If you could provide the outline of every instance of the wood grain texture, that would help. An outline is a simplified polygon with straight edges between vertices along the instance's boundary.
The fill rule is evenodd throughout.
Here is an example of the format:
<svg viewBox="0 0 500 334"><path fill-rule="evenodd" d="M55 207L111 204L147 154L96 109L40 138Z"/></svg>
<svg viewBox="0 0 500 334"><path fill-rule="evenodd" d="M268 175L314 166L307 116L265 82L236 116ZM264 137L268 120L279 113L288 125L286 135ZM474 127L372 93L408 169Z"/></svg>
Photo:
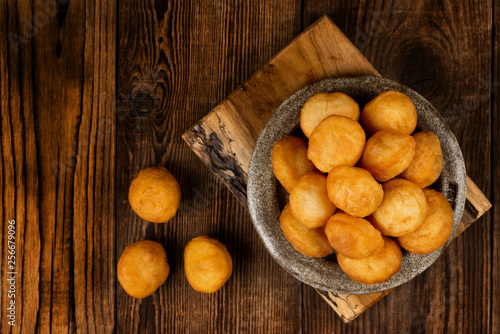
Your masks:
<svg viewBox="0 0 500 334"><path fill-rule="evenodd" d="M491 51L491 2L485 1L444 2L416 1L410 2L363 1L358 4L350 1L325 2L318 5L313 1L305 1L303 15L305 25L309 24L325 13L331 16L367 58L382 75L400 82L422 94L440 111L452 128L463 150L468 173L489 198L490 194L490 109L489 86ZM477 332L491 332L489 286L491 286L491 250L490 215L486 214L479 222L451 244L443 256L424 273L408 283L398 288L360 317L347 328L339 321L334 324L335 330L356 332L367 328L387 332L460 331L465 329ZM311 323L313 318L330 318L330 311L319 307L307 314L307 323ZM463 311L472 302L480 315L471 310ZM396 322L384 314L398 314ZM315 300L317 296L304 296L305 303L308 298Z"/></svg>
<svg viewBox="0 0 500 334"><path fill-rule="evenodd" d="M0 220L2 235L0 246L1 251L0 268L1 290L0 295L1 307L0 314L1 318L0 333L19 333L23 330L34 332L40 307L40 298L38 287L40 280L40 226L38 165L35 138L35 120L32 111L34 101L33 90L33 83L30 79L33 74L32 59L32 45L28 44L16 49L3 38L0 44L0 80L1 150L2 160L0 166L0 195L1 199ZM0 33L2 37L16 34L20 29L18 22L23 16L31 17L33 8L29 6L19 6L16 11L11 3L2 2L0 12ZM16 232L14 270L8 267L8 243L7 239L8 223L14 219ZM11 327L8 323L7 315L11 300L14 300L16 307L16 327ZM9 297L10 285L5 282L15 276L15 299ZM14 271L16 275L6 274Z"/></svg>
<svg viewBox="0 0 500 334"><path fill-rule="evenodd" d="M320 295L335 311L345 323L349 323L382 299L392 290L387 290L375 293L358 295L353 295L339 294L315 289Z"/></svg>
<svg viewBox="0 0 500 334"><path fill-rule="evenodd" d="M183 137L195 152L213 172L219 175L242 203L246 203L246 193L239 190L246 187L249 156L244 152L252 152L254 144L260 130L257 125L264 124L273 110L263 109L259 101L266 99L261 91L273 83L280 81L287 82L295 80L297 89L309 83L309 73L316 73L320 80L327 71L329 76L342 75L345 71L361 74L379 75L359 52L351 52L354 46L327 17L322 17L280 52L267 64L246 81L223 102L207 115L196 125L185 133ZM334 294L329 292L317 290L321 295L345 322L350 322L386 295L388 291L359 296L355 295ZM456 236L460 234L492 206L474 183L468 178L468 196L464 218L459 227ZM255 131L237 134L244 117L246 122L251 122ZM267 105L282 103L277 93L272 101L271 96L267 98ZM286 95L288 86L284 83L273 91L280 90L282 95ZM231 102L240 100L258 101L254 103L239 104ZM303 53L298 50L310 50L309 59L304 60ZM335 49L331 48L331 40L335 40ZM291 71L289 64L294 64L294 72ZM273 68L272 72L268 71L269 66ZM227 145L220 144L225 141ZM292 80L286 80L289 76ZM244 87L254 87L249 89Z"/></svg>
<svg viewBox="0 0 500 334"><path fill-rule="evenodd" d="M499 4L490 0L439 1L325 0L252 1L248 0L181 1L131 0L92 1L74 0L8 0L0 2L0 225L0 333L133 333L137 332L194 333L247 333L484 332L497 333L500 329L500 259L499 166L500 123L498 114L499 88ZM493 209L465 232L427 272L391 293L347 326L314 289L302 284L282 270L267 253L244 208L219 179L212 174L181 139L181 135L229 95L295 37L326 13L384 76L400 81L428 97L453 127L464 152L469 175L494 203ZM166 165L181 182L183 201L177 217L168 225L149 224L138 219L127 205L128 185L140 168L157 164ZM157 240L165 246L172 271L166 283L152 297L136 301L124 294L115 277L116 260L127 245L143 238ZM185 280L182 258L183 247L193 236L208 234L225 243L234 259L234 274L220 292L208 296L194 292ZM5 322L8 301L6 224L12 219L16 219L16 328Z"/></svg>
<svg viewBox="0 0 500 334"><path fill-rule="evenodd" d="M264 249L243 207L236 202L225 186L210 173L182 140L181 134L202 117L238 85L290 41L300 30L300 1L282 1L278 3L265 1L237 1L221 0L216 2L196 1L173 2L163 5L157 2L119 1L118 95L120 102L117 131L117 185L116 210L119 232L116 236L118 257L128 244L141 239L152 239L164 244L172 270L167 282L151 297L141 300L133 300L119 287L117 293L117 333L144 332L184 333L217 332L295 333L301 331L301 284L281 270ZM141 220L133 213L127 202L128 185L141 168L160 164L166 166L179 180L183 196L182 204L176 217L167 224L151 224ZM206 295L195 292L185 280L182 258L183 248L190 239L203 233L216 238L226 245L233 258L235 273L219 293Z"/></svg>
<svg viewBox="0 0 500 334"><path fill-rule="evenodd" d="M1 225L4 234L8 220L15 219L17 232L16 245L16 327L7 324L5 311L8 299L4 291L6 247L2 237L2 258L1 333L72 332L76 330L93 333L112 332L114 327L114 139L114 114L113 110L115 67L115 13L113 3L96 4L84 1L67 1L59 7L55 2L2 2L0 13L2 37L9 36L1 43L1 79L2 193Z"/></svg>
<svg viewBox="0 0 500 334"><path fill-rule="evenodd" d="M246 182L249 163L257 138L268 119L277 107L286 99L298 90L316 81L333 76L371 74L378 74L374 68L346 38L330 19L325 16L304 32L277 54L199 122L184 134L183 138L204 163L217 175L221 177L223 181L241 202L246 206Z"/></svg>
<svg viewBox="0 0 500 334"><path fill-rule="evenodd" d="M492 39L493 44L492 77L492 121L491 125L492 131L492 159L491 163L492 169L492 200L493 204L492 217L490 231L492 238L492 249L491 264L492 268L491 275L491 290L490 294L491 302L491 332L496 333L500 332L500 187L500 151L499 147L500 139L500 34L499 30L500 24L500 4L493 2L493 27L494 27Z"/></svg>
<svg viewBox="0 0 500 334"><path fill-rule="evenodd" d="M474 182L467 176L467 192L466 199L467 197L466 205L462 219L460 224L455 234L455 239L459 235L481 217L489 210L491 209L492 205L488 199Z"/></svg>
<svg viewBox="0 0 500 334"><path fill-rule="evenodd" d="M78 331L90 333L113 333L115 329L116 283L115 233L116 229L115 218L115 161L116 111L115 107L116 95L115 87L116 69L116 5L114 1L95 2L84 1L82 9L86 14L84 26L91 29L78 29L85 32L83 52L83 77L81 99L81 114L77 130L78 152L76 156L73 186L73 232L74 290L75 326ZM73 15L79 15L75 9Z"/></svg>

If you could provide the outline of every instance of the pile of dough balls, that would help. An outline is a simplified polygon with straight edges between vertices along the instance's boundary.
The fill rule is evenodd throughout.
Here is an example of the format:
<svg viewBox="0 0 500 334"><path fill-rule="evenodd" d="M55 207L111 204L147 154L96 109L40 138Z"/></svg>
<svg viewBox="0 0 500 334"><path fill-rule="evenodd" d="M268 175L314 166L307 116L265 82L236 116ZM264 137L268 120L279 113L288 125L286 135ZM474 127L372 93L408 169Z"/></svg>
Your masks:
<svg viewBox="0 0 500 334"><path fill-rule="evenodd" d="M118 262L117 271L118 280L126 293L135 298L141 299L152 295L166 280L170 271L165 250L160 243L149 240L142 240L134 243L125 248ZM175 177L164 167L149 167L139 172L130 185L128 197L131 206L135 213L143 219L155 223L165 223L172 219L177 213L181 198L180 187ZM184 252L184 263L186 279L195 291L206 293L213 293L219 290L232 275L232 258L224 245L217 240L206 236L200 236L191 240L186 246Z"/></svg>
<svg viewBox="0 0 500 334"><path fill-rule="evenodd" d="M285 237L297 251L309 257L319 258L327 256L336 251L338 263L343 271L354 281L365 284L378 284L386 281L400 270L403 255L401 247L414 254L427 254L441 248L449 239L453 226L453 212L449 203L441 193L429 188L439 177L443 168L443 155L438 137L430 131L414 132L417 125L417 110L411 99L403 93L389 90L383 92L366 104L361 113L358 103L348 95L338 92L317 94L308 99L301 109L300 126L305 137L289 135L277 141L273 146L272 157L273 173L289 194L289 203L284 207L280 219L280 225Z"/></svg>

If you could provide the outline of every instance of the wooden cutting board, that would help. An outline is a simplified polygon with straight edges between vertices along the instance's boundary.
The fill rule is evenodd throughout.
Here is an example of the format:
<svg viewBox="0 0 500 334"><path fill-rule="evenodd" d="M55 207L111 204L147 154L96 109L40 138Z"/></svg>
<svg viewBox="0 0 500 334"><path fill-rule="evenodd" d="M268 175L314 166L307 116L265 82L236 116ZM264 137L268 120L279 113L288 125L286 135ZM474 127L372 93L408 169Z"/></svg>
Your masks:
<svg viewBox="0 0 500 334"><path fill-rule="evenodd" d="M360 52L327 16L323 16L278 53L223 101L183 135L183 139L209 168L222 179L224 183L243 204L247 206L246 188L248 167L255 143L263 127L273 112L281 103L298 90L321 79L337 76L356 75L380 75ZM347 295L317 290L320 294L345 322L350 322L390 292L388 291L362 295ZM464 215L455 237L461 233L492 206L487 199L472 181L468 178L467 204Z"/></svg>

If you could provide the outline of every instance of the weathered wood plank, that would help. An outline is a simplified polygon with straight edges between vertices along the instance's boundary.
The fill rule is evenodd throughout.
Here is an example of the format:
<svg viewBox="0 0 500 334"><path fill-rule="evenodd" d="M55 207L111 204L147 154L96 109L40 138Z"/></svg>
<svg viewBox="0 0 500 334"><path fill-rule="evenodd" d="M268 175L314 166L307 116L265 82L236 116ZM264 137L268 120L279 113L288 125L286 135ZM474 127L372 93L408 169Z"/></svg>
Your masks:
<svg viewBox="0 0 500 334"><path fill-rule="evenodd" d="M245 210L199 160L182 141L181 134L210 110L230 92L292 39L300 30L300 1L237 1L221 0L216 2L196 1L171 2L163 6L158 2L119 1L118 95L120 99L117 133L117 179L116 210L118 222L117 249L118 257L128 244L144 238L157 240L165 246L172 270L171 275L154 296L139 301L129 298L119 286L117 293L119 309L117 313L117 332L213 332L230 333L234 332L293 333L301 331L301 284L282 271L267 253L256 234ZM164 164L179 180L183 197L181 207L176 217L166 225L155 225L140 220L131 210L127 201L128 186L141 167ZM200 294L191 289L185 278L182 262L183 248L190 239L201 234L208 234L226 244L234 262L234 274L220 292L209 295Z"/></svg>
<svg viewBox="0 0 500 334"><path fill-rule="evenodd" d="M500 332L500 149L499 151L500 143L500 34L499 30L500 24L500 6L497 2L493 2L493 27L492 46L493 58L491 79L492 81L492 121L491 127L492 131L492 159L491 163L492 169L492 192L493 208L491 216L491 222L490 231L492 238L492 247L491 266L492 264L490 293L491 299L491 309L490 317L491 325L490 329L492 333Z"/></svg>
<svg viewBox="0 0 500 334"><path fill-rule="evenodd" d="M181 134L213 108L306 27L326 13L383 75L402 82L422 93L441 110L457 134L465 154L469 175L499 205L499 153L494 148L500 144L498 111L499 53L500 37L492 32L492 18L499 27L500 9L494 1L433 2L421 0L410 3L399 1L250 1L240 0L148 2L59 0L7 1L0 3L0 79L0 229L6 237L8 220L16 220L16 328L7 324L7 238L0 238L0 299L1 333L96 332L282 332L290 333L450 331L459 332L498 332L500 325L500 233L498 209L488 214L451 245L444 257L414 281L394 291L347 327L313 289L303 285L283 271L268 255L253 228L247 213L221 182L211 174L181 140ZM168 225L151 225L138 220L127 206L126 196L131 178L143 167L152 164L165 164L180 180L184 197L178 216ZM153 238L165 245L173 272L163 287L151 298L137 302L124 295L115 278L116 259L126 245L141 238ZM235 261L234 276L218 294L202 295L191 290L184 277L181 251L190 238L208 233L226 244ZM119 95L118 114L113 113L116 83ZM117 27L120 33L120 47L115 54ZM495 95L490 99L492 75ZM117 8L121 19L116 23Z"/></svg>
<svg viewBox="0 0 500 334"><path fill-rule="evenodd" d="M204 163L224 182L240 201L246 205L246 182L249 162L257 138L269 117L282 102L302 87L322 79L333 76L371 74L378 74L374 68L346 38L326 15L305 31L254 74L199 122L184 134L183 138Z"/></svg>
<svg viewBox="0 0 500 334"><path fill-rule="evenodd" d="M83 1L44 1L26 2L2 2L0 13L2 36L8 36L9 43L0 43L1 85L0 91L2 150L2 235L6 229L8 220L16 219L16 247L16 326L11 328L5 320L5 313L8 297L2 293L2 333L67 332L81 331L95 333L112 332L114 327L114 201L114 114L113 110L115 71L115 7L112 1L101 4ZM7 257L6 245L2 243L2 289L5 281L4 261Z"/></svg>
<svg viewBox="0 0 500 334"><path fill-rule="evenodd" d="M0 223L2 237L0 243L0 275L1 283L0 302L1 308L0 313L1 319L0 332L7 333L35 332L40 298L38 291L40 258L40 234L39 187L37 157L37 150L35 140L35 121L33 113L33 84L30 80L34 70L32 66L33 49L30 43L17 44L21 28L20 20L24 17L32 17L32 5L23 4L15 8L12 3L2 2L0 6L0 35L7 38L0 45L0 115L1 153L2 159L0 165ZM14 227L15 239L10 240L7 238L10 221ZM15 309L11 311L11 302L14 302ZM8 314L14 317L7 318Z"/></svg>
<svg viewBox="0 0 500 334"><path fill-rule="evenodd" d="M85 11L85 27L92 27L85 30L83 57L83 78L82 89L82 107L78 132L78 154L76 158L74 180L73 249L74 273L75 325L78 330L90 333L115 333L116 282L115 255L115 165L116 101L115 81L116 75L116 1L97 2L85 1L83 10Z"/></svg>
<svg viewBox="0 0 500 334"><path fill-rule="evenodd" d="M246 200L245 193L237 190L246 184L247 159L244 154L236 154L236 152L251 152L257 135L250 132L243 134L245 140L232 139L235 131L231 131L240 125L243 118L247 120L254 119L253 124L264 123L269 115L262 111L268 109L256 108L250 103L237 107L232 101L242 99L251 101L263 98L258 89L288 76L300 81L301 72L323 73L314 66L330 69L330 75L342 66L355 68L359 73L378 74L373 68L359 53L342 55L335 58L334 65L317 61L317 59L331 59L328 54L332 55L332 50L327 47L323 50L324 54L302 64L302 69L298 64L303 60L300 52L300 61L293 61L297 57L295 51L302 48L309 50L314 54L311 47L301 47L309 42L321 51L322 42L329 42L333 39L322 39L317 36L343 35L338 29L333 26L326 17L313 26L282 51L231 95L183 136L193 149L216 174L222 175L223 180L233 191L242 202ZM338 295L325 292L320 292L323 297L332 305L346 323L351 321L384 296L386 292L372 294L365 296ZM460 233L485 212L489 209L490 204L470 179L470 186L469 201L463 223L459 229ZM338 39L334 45L339 51L352 50L353 46L349 41ZM288 65L293 62L295 72L292 73ZM223 140L227 140L230 145L221 145ZM266 70L270 65L273 69L272 73ZM282 85L278 85L279 89L286 89ZM308 80L302 79L305 85ZM212 133L208 137L207 132Z"/></svg>
<svg viewBox="0 0 500 334"><path fill-rule="evenodd" d="M457 3L450 1L437 3L428 1L400 2L368 1L357 4L351 1L340 1L317 4L312 1L304 1L304 25L309 24L323 14L329 14L381 74L411 87L430 100L443 115L457 136L463 150L469 175L488 196L490 172L489 99L488 78L490 74L489 62L491 58L491 1L471 1ZM382 302L377 304L348 327L337 321L331 329L356 332L368 328L378 331L391 332L438 331L459 331L464 329L476 331L487 331L490 305L488 287L491 283L489 273L491 269L489 253L491 240L488 214L462 236L453 242L443 256L428 270L409 283L392 291ZM312 320L330 318L332 313L321 305L304 314L311 332L318 328ZM318 300L310 288L303 302ZM466 311L468 305L475 305L475 311ZM387 317L383 314L398 314L398 317Z"/></svg>

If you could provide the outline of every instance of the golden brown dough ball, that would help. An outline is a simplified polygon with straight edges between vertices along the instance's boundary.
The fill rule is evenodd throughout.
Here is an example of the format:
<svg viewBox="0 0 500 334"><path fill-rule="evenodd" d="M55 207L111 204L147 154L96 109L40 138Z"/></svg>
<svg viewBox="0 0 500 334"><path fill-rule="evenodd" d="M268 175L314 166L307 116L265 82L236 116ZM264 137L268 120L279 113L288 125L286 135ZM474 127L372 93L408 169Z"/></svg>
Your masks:
<svg viewBox="0 0 500 334"><path fill-rule="evenodd" d="M422 188L426 187L434 183L440 177L443 167L443 161L444 161L439 139L435 134L429 131L423 131L413 135L416 144L414 157L407 169L401 174L402 177L413 182Z"/></svg>
<svg viewBox="0 0 500 334"><path fill-rule="evenodd" d="M427 201L422 189L410 181L402 179L394 179L383 184L384 194L384 198L381 204L373 214L368 219L382 234L396 237L403 236L412 232L419 228L422 224L424 220L427 208Z"/></svg>
<svg viewBox="0 0 500 334"><path fill-rule="evenodd" d="M352 259L362 259L376 254L382 250L384 243L381 233L377 230L365 219L353 217L344 213L337 213L330 218L325 228L325 232L331 245L339 254Z"/></svg>
<svg viewBox="0 0 500 334"><path fill-rule="evenodd" d="M274 145L272 152L272 160L273 172L278 180L289 193L301 177L310 172L316 169L314 165L307 157L307 152L308 146L306 140L292 135L279 139Z"/></svg>
<svg viewBox="0 0 500 334"><path fill-rule="evenodd" d="M415 106L410 98L403 93L389 90L383 92L365 105L361 114L360 121L367 133L371 135L381 130L391 130L411 135L415 129L417 124L417 112Z"/></svg>
<svg viewBox="0 0 500 334"><path fill-rule="evenodd" d="M307 174L301 178L291 192L289 197L290 207L294 216L305 226L309 228L316 228L325 225L328 219L332 216L336 209L335 205L329 200L327 193L326 177L322 173L315 171Z"/></svg>
<svg viewBox="0 0 500 334"><path fill-rule="evenodd" d="M384 194L382 186L377 182L369 172L361 168L346 166L337 166L330 171L327 178L327 189L329 198L338 208L355 217L366 217L375 211L382 202Z"/></svg>
<svg viewBox="0 0 500 334"><path fill-rule="evenodd" d="M296 250L306 256L316 258L324 257L332 253L333 249L328 240L322 227L313 229L310 229L304 226L293 214L288 203L283 210L280 219L281 228L286 238Z"/></svg>
<svg viewBox="0 0 500 334"><path fill-rule="evenodd" d="M411 136L398 132L382 130L374 134L367 142L360 163L361 167L369 171L377 181L384 182L393 178L401 173L408 168L414 156L415 145L415 141Z"/></svg>
<svg viewBox="0 0 500 334"><path fill-rule="evenodd" d="M411 252L417 254L428 254L440 248L446 243L450 236L453 226L453 212L449 203L442 194L432 189L427 188L423 190L427 200L427 209L425 218L423 224L416 230L404 236L398 238L398 241L402 247Z"/></svg>
<svg viewBox="0 0 500 334"><path fill-rule="evenodd" d="M382 249L379 253L363 259L351 259L337 253L337 260L342 270L353 280L360 283L369 285L382 283L387 281L395 274L399 271L402 261L402 252L400 246L391 238L387 237L383 237L384 241L384 245Z"/></svg>
<svg viewBox="0 0 500 334"><path fill-rule="evenodd" d="M318 93L307 100L301 110L300 121L300 125L303 132L308 138L319 123L328 116L335 115L345 116L358 122L360 115L360 111L358 103L347 95L340 92L333 92L329 93L325 92L326 93Z"/></svg>
<svg viewBox="0 0 500 334"><path fill-rule="evenodd" d="M185 247L184 252L184 263L186 278L193 289L199 292L206 293L212 293L219 290L231 276L233 266L231 256L224 245L217 240L206 236L198 236L190 241Z"/></svg>
<svg viewBox="0 0 500 334"><path fill-rule="evenodd" d="M168 221L175 216L179 206L181 197L180 187L174 176L164 167L150 167L140 171L130 185L128 197L130 204L135 213L143 219L155 223L163 223Z"/></svg>
<svg viewBox="0 0 500 334"><path fill-rule="evenodd" d="M343 165L350 166L354 166L361 156L365 145L366 136L360 124L346 117L334 115L326 118L316 127L310 137L309 146L307 154L308 158L313 162L317 169L325 173L329 172L334 167Z"/></svg>
<svg viewBox="0 0 500 334"><path fill-rule="evenodd" d="M117 274L119 282L125 291L131 296L135 298L144 298L154 293L166 280L169 274L170 269L167 261L167 257L164 249L162 245L156 242L148 240L142 240L134 243L126 247L119 259L117 267Z"/></svg>

